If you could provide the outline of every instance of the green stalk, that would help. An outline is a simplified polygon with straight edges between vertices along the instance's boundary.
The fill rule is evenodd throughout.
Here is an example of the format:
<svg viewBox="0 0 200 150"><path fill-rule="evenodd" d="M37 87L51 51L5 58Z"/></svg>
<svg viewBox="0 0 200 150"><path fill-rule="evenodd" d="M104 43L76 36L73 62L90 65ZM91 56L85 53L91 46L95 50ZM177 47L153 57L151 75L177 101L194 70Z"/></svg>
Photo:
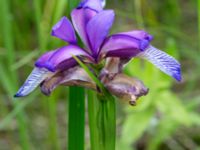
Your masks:
<svg viewBox="0 0 200 150"><path fill-rule="evenodd" d="M85 126L85 98L84 89L80 87L70 87L69 90L69 97L68 102L69 100L68 109L69 107L68 116L68 150L84 150L84 136L85 130L84 132ZM77 0L67 0L68 4L67 6L68 10L67 12L68 16L70 16L71 10L75 8L78 4L81 1ZM79 40L79 44L81 45L81 43Z"/></svg>
<svg viewBox="0 0 200 150"><path fill-rule="evenodd" d="M70 87L69 99L69 103L68 110L69 108L68 119L68 150L84 150L84 127L85 121L84 123L85 117L85 104L84 89L80 87Z"/></svg>
<svg viewBox="0 0 200 150"><path fill-rule="evenodd" d="M101 95L100 94L96 95L91 91L88 91L88 109L89 117L90 135L91 149L94 150L115 150L115 145L116 129L116 125L115 106L115 101L113 97Z"/></svg>
<svg viewBox="0 0 200 150"><path fill-rule="evenodd" d="M79 64L87 73L90 77L96 84L99 88L101 92L101 93L94 96L89 91L88 96L88 111L89 115L90 133L91 149L94 150L115 150L116 125L115 108L115 100L113 96L107 91L104 86L98 79L89 69L84 63L79 60L76 56L72 55L73 57Z"/></svg>

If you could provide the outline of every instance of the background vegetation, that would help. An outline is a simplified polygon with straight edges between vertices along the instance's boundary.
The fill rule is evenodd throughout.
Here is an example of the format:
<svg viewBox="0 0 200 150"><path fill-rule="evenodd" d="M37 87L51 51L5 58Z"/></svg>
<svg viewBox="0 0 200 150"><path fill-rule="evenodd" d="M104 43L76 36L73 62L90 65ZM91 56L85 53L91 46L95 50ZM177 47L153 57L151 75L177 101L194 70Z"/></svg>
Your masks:
<svg viewBox="0 0 200 150"><path fill-rule="evenodd" d="M147 96L140 99L136 107L131 107L127 103L117 100L117 149L122 150L142 149L155 150L182 150L189 149L193 150L200 149L200 118L199 114L200 98L200 90L199 86L200 82L200 17L200 0L168 0L164 1L156 0L107 0L107 8L116 10L116 20L111 32L127 31L134 29L144 29L154 36L153 45L169 53L177 58L182 63L183 81L179 83L162 73L148 62L135 59L126 66L126 73L139 78L151 89ZM57 88L50 97L43 96L38 89L29 96L14 102L13 95L25 79L32 69L34 62L40 54L48 50L64 45L65 43L50 36L51 27L64 15L68 15L70 9L76 1L72 0L16 0L1 0L0 3L0 100L0 150L33 150L31 149L43 150L50 149L54 150L67 149L67 124L68 101L67 103L68 88L64 87ZM85 147L89 150L89 137L88 128L86 125L86 141Z"/></svg>

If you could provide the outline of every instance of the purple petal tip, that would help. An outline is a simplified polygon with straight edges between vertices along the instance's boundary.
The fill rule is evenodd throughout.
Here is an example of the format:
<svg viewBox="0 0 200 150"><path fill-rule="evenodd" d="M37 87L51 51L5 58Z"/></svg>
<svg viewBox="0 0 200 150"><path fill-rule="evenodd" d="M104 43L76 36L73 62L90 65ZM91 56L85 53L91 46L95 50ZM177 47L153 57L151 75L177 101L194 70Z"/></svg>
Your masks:
<svg viewBox="0 0 200 150"><path fill-rule="evenodd" d="M154 37L152 35L148 35L146 39L149 41L152 41Z"/></svg>
<svg viewBox="0 0 200 150"><path fill-rule="evenodd" d="M181 69L179 68L181 67L177 68L177 73L175 74L173 74L173 76L177 81L181 82L182 78L181 73Z"/></svg>
<svg viewBox="0 0 200 150"><path fill-rule="evenodd" d="M35 66L38 68L45 68L50 71L53 72L57 71L56 70L56 69L52 64L47 61L47 62L42 63L38 62L35 63Z"/></svg>
<svg viewBox="0 0 200 150"><path fill-rule="evenodd" d="M147 40L142 40L140 44L140 50L143 51L149 46L149 41Z"/></svg>
<svg viewBox="0 0 200 150"><path fill-rule="evenodd" d="M60 27L65 19L66 21L67 19L64 15L60 20L60 21L55 24L52 28L51 36L52 34L54 36L55 35L55 31L59 28L60 28Z"/></svg>
<svg viewBox="0 0 200 150"><path fill-rule="evenodd" d="M47 62L46 62L44 67L50 71L53 72L57 71L56 70L56 69L51 63Z"/></svg>
<svg viewBox="0 0 200 150"><path fill-rule="evenodd" d="M76 37L75 32L71 23L68 19L67 17L63 16L52 28L52 30L51 35L61 39L67 42L71 43L76 44Z"/></svg>

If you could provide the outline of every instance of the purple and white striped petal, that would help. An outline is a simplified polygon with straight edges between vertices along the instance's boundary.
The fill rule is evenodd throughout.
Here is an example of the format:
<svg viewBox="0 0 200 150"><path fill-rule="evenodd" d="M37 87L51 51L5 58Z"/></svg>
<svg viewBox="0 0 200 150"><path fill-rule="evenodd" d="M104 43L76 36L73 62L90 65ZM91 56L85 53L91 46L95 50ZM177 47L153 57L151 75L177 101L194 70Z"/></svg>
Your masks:
<svg viewBox="0 0 200 150"><path fill-rule="evenodd" d="M51 72L44 68L39 68L35 67L24 83L18 91L14 96L15 97L22 97L27 95L32 92L35 88L47 78L52 76L54 73Z"/></svg>
<svg viewBox="0 0 200 150"><path fill-rule="evenodd" d="M90 46L86 31L86 26L90 19L96 15L97 13L97 12L88 8L84 9L74 9L71 14L72 21L75 29L79 35L81 39L88 49L90 49Z"/></svg>
<svg viewBox="0 0 200 150"><path fill-rule="evenodd" d="M88 35L89 40L91 47L92 53L93 51L94 56L97 56L99 49L102 43L108 34L111 27L113 23L115 14L113 10L105 10L100 12L89 21L86 28L86 31Z"/></svg>
<svg viewBox="0 0 200 150"><path fill-rule="evenodd" d="M76 44L77 41L76 38L75 32L71 23L67 18L68 17L62 17L58 23L57 23L53 26L51 35L61 39L65 41L70 43L71 44Z"/></svg>
<svg viewBox="0 0 200 150"><path fill-rule="evenodd" d="M83 8L89 8L94 10L98 12L102 10L105 5L105 0L81 0L83 1L79 4L78 9Z"/></svg>
<svg viewBox="0 0 200 150"><path fill-rule="evenodd" d="M77 46L73 45L67 45L69 46L65 46L58 49L47 59L49 60L43 61L40 60L45 56L40 57L36 63L36 66L43 67L49 70L50 71L54 72L58 70L66 70L77 65L77 63L72 56L73 55L78 56L82 56L86 58L91 59L91 58L84 50ZM48 55L48 54L49 53L45 54Z"/></svg>
<svg viewBox="0 0 200 150"><path fill-rule="evenodd" d="M181 81L181 72L180 63L172 57L164 52L159 50L156 48L152 46L149 46L145 51L140 53L137 57L139 57L145 59L149 61L162 71L167 74L171 76L177 80L177 81Z"/></svg>

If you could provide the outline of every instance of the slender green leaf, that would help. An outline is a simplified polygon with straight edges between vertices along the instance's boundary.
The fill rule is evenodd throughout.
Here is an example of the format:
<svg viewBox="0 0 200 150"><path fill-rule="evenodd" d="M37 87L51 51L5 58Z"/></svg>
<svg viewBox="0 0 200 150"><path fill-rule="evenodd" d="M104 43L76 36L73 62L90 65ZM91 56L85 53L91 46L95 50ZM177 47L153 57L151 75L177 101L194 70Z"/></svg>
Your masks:
<svg viewBox="0 0 200 150"><path fill-rule="evenodd" d="M73 55L72 54L73 57L79 64L87 73L90 77L97 85L98 86L102 89L100 90L104 90L105 89L103 85L96 76L92 73L88 67L84 64L83 63L79 58Z"/></svg>
<svg viewBox="0 0 200 150"><path fill-rule="evenodd" d="M85 119L85 102L84 89L81 87L70 87L69 98L69 103L68 110L69 108L68 119L68 150L84 150L84 137Z"/></svg>

